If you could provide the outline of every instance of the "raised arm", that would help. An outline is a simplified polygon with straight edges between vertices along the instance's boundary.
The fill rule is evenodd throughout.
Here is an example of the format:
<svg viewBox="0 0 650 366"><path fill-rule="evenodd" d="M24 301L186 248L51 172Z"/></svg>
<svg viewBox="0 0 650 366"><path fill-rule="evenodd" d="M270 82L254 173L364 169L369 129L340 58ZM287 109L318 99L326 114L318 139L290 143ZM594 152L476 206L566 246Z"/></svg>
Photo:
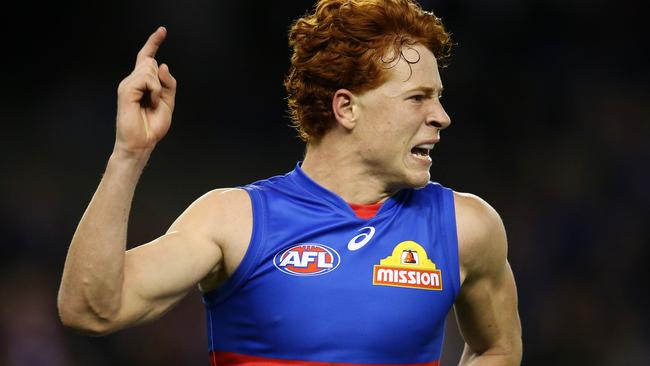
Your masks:
<svg viewBox="0 0 650 366"><path fill-rule="evenodd" d="M520 365L522 355L521 328L517 306L517 293L512 271L507 260L507 244L505 230L499 216L495 210L477 196L457 193L455 197L462 285L460 294L455 304L455 309L458 323L465 342L465 348L460 362L460 366L509 366Z"/></svg>
<svg viewBox="0 0 650 366"><path fill-rule="evenodd" d="M191 287L212 271L217 271L221 261L221 252L214 234L202 223L213 215L213 205L218 203L220 192L213 192L199 199L183 213L166 234L151 243L126 252L127 224L134 191L140 175L154 147L166 134L170 126L177 84L166 65L159 66L154 58L166 35L166 30L160 26L149 38L138 54L134 71L119 84L115 144L102 179L73 236L65 263L58 299L59 313L63 324L91 334L103 334L152 319L163 313L179 300Z"/></svg>

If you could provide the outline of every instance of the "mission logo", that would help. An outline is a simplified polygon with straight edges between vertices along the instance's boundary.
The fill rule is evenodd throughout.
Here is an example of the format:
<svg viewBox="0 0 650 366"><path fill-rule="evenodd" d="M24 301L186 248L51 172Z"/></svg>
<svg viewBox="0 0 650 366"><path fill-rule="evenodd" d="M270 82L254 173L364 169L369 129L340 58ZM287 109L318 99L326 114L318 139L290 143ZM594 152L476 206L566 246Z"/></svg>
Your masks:
<svg viewBox="0 0 650 366"><path fill-rule="evenodd" d="M277 253L274 257L273 261L276 268L287 274L298 276L313 276L325 274L330 272L337 268L340 263L340 256L335 250L325 245L313 243L303 243L294 245Z"/></svg>
<svg viewBox="0 0 650 366"><path fill-rule="evenodd" d="M431 290L442 290L442 284L441 271L437 269L435 265L428 257L424 248L414 241L403 241L396 246L391 255L381 260L379 265L374 265L373 272L373 285L412 288Z"/></svg>

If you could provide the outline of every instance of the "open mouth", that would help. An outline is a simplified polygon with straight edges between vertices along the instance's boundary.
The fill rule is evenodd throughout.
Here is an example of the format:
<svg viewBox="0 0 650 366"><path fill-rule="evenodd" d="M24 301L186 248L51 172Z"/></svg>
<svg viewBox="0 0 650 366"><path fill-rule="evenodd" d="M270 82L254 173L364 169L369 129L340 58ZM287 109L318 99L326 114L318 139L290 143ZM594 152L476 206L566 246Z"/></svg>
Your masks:
<svg viewBox="0 0 650 366"><path fill-rule="evenodd" d="M417 157L428 157L429 155L430 150L425 148L417 147L413 147L415 148L411 149L411 153Z"/></svg>
<svg viewBox="0 0 650 366"><path fill-rule="evenodd" d="M431 159L429 155L432 149L434 148L434 144L421 144L416 146L411 149L411 155L420 160L428 162L431 162Z"/></svg>

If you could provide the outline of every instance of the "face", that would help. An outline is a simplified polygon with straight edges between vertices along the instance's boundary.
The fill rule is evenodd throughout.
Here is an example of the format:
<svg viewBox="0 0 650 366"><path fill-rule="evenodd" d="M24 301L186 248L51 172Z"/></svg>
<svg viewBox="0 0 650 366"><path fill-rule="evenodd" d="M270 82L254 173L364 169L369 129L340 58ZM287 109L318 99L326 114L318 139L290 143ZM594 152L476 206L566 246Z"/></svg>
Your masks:
<svg viewBox="0 0 650 366"><path fill-rule="evenodd" d="M375 174L393 188L418 187L424 186L430 179L429 171L432 161L429 155L434 146L440 139L440 131L450 125L450 119L440 102L442 87L437 62L432 52L418 44L413 46L406 46L402 48L403 57L389 65L387 82L374 89L357 95L358 120L352 133L356 134L355 139L360 142L358 152L366 166Z"/></svg>

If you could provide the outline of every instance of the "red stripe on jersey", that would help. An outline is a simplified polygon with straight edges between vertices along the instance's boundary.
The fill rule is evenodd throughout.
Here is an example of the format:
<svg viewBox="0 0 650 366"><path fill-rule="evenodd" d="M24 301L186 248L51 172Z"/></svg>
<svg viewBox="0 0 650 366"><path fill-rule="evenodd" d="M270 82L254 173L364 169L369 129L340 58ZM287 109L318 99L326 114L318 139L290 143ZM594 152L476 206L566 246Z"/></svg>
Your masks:
<svg viewBox="0 0 650 366"><path fill-rule="evenodd" d="M348 203L355 213L358 218L368 219L374 217L379 209L382 207L383 202L380 202L372 204L360 204Z"/></svg>
<svg viewBox="0 0 650 366"><path fill-rule="evenodd" d="M439 360L423 363L399 364L358 364L348 363L328 362L310 361L290 360L253 356L227 352L210 352L210 360L212 366L439 366Z"/></svg>

